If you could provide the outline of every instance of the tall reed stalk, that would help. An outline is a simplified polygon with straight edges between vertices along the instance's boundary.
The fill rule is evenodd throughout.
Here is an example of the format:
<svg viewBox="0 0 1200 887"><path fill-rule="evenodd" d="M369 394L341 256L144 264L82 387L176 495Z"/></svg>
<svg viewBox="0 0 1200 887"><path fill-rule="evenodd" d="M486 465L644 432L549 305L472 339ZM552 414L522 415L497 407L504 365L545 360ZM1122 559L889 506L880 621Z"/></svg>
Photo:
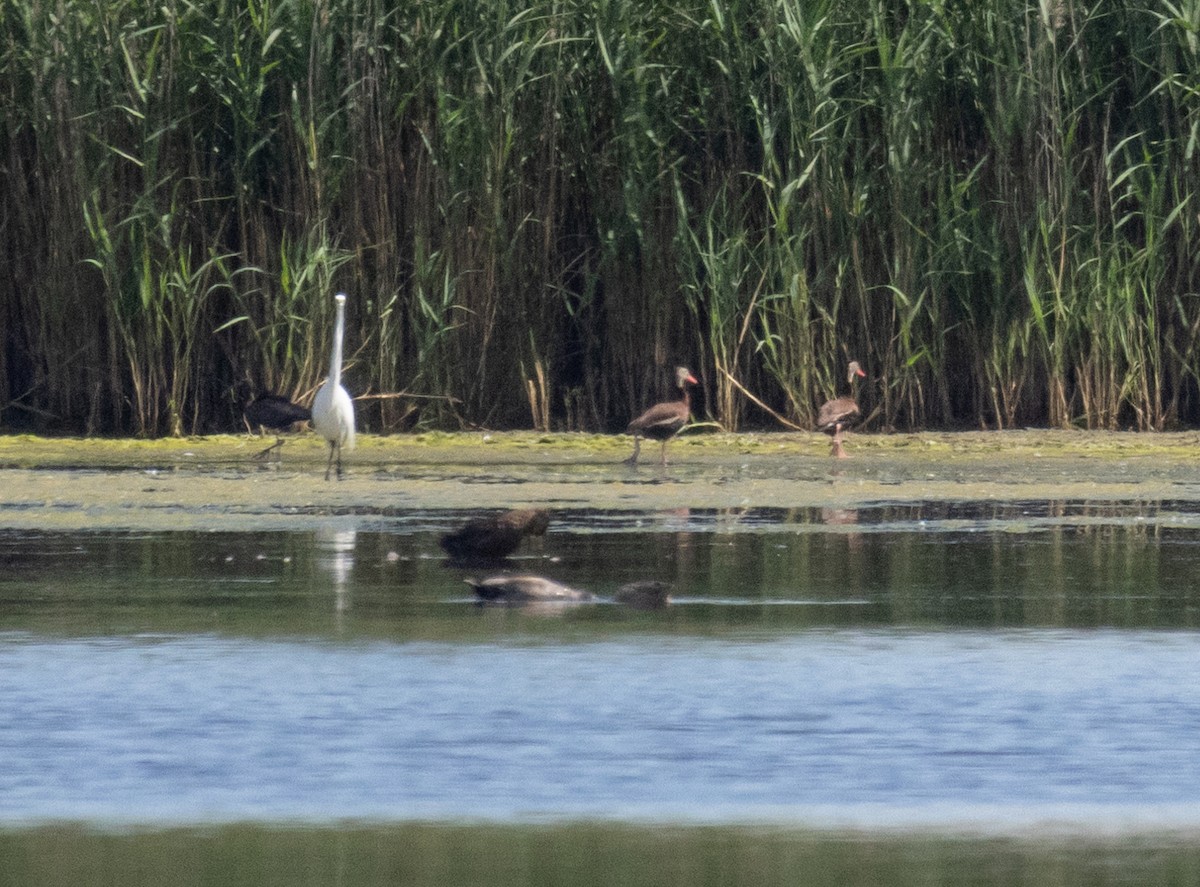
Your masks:
<svg viewBox="0 0 1200 887"><path fill-rule="evenodd" d="M240 380L305 398L323 375L333 290L350 291L347 380L365 429L526 426L617 430L668 386L672 366L686 363L703 381L695 409L729 428L808 423L855 357L871 376L859 394L875 428L1058 426L1155 430L1200 422L1200 268L1195 183L1200 181L1200 0L1082 5L1064 0L986 0L968 4L818 0L685 0L659 5L623 0L447 0L395 5L329 0L0 3L0 290L0 416L6 426L85 433L185 434L237 427L232 391Z"/></svg>

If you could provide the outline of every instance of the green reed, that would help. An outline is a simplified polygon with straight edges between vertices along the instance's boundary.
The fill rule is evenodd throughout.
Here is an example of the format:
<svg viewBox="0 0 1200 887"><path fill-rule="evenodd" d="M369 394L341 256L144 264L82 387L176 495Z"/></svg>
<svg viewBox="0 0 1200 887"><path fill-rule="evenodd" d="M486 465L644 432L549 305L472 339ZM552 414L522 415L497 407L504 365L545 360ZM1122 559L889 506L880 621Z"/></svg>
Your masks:
<svg viewBox="0 0 1200 887"><path fill-rule="evenodd" d="M615 430L666 388L672 365L687 363L703 381L696 409L726 427L810 422L816 405L839 388L847 358L859 359L871 377L859 395L876 428L1055 426L1158 429L1200 421L1200 382L1192 364L1200 323L1195 183L1200 142L1200 1L1159 4L993 1L965 4L757 0L648 4L624 0L447 0L399 6L304 0L0 4L1 238L0 318L6 334L0 393L6 425L91 433L186 434L235 426L231 390L242 380L304 398L324 374L333 291L350 292L347 378L366 428L547 426Z"/></svg>

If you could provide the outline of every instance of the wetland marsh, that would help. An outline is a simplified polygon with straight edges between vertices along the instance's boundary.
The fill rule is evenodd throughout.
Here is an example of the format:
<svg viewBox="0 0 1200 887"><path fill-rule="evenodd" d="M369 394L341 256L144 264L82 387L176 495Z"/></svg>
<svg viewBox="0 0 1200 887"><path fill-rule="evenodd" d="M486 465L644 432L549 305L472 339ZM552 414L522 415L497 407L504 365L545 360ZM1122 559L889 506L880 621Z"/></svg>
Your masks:
<svg viewBox="0 0 1200 887"><path fill-rule="evenodd" d="M17 862L0 883L99 883L117 858L151 875L190 858L177 883L214 876L231 883L377 883L472 883L490 871L498 883L579 883L624 872L629 883L786 883L815 870L837 874L836 883L919 883L932 865L951 883L1145 883L1188 883L1199 868L1200 784L1200 588L1200 477L1193 436L1031 434L850 438L851 460L830 461L823 439L801 434L679 439L669 468L621 466L621 439L513 434L366 439L342 484L321 481L323 452L308 439L288 443L281 464L256 464L243 437L131 445L0 438L0 705L7 715L0 729L0 856ZM508 565L607 595L636 578L670 582L674 603L662 611L636 612L608 603L517 608L476 605L462 580L473 571L445 563L436 539L468 516L521 504L552 509L550 533L525 545Z"/></svg>

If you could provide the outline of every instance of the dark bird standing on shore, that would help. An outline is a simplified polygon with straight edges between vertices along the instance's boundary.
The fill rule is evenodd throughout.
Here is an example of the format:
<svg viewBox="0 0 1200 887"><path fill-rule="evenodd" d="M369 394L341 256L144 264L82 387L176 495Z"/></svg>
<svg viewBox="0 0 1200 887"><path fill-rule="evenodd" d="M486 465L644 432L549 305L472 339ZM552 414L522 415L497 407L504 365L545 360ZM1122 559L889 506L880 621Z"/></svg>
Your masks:
<svg viewBox="0 0 1200 887"><path fill-rule="evenodd" d="M241 403L244 420L252 432L257 431L261 434L265 428L277 433L277 441L254 457L263 458L273 451L278 450L285 441L280 434L291 430L298 423L310 420L312 415L310 410L280 395L270 393L251 398L251 390L248 383L243 382L238 387L238 396Z"/></svg>
<svg viewBox="0 0 1200 887"><path fill-rule="evenodd" d="M825 402L820 408L817 418L817 429L832 436L831 455L840 458L846 458L847 454L843 448L842 437L843 430L859 419L860 409L854 397L854 386L857 379L866 375L857 361L850 361L848 368L848 382L850 386L850 395Z"/></svg>
<svg viewBox="0 0 1200 887"><path fill-rule="evenodd" d="M458 529L444 535L440 541L441 547L453 558L459 560L497 560L505 558L516 550L525 536L544 536L549 524L549 512L544 509L514 509L495 516L472 519Z"/></svg>
<svg viewBox="0 0 1200 887"><path fill-rule="evenodd" d="M662 442L661 465L667 465L665 454L667 442L683 428L690 416L690 393L687 385L695 385L699 383L686 367L676 367L676 386L682 395L678 401L661 402L652 406L628 424L626 433L634 435L635 448L633 454L624 461L628 464L637 465L640 449L640 439L644 437Z"/></svg>

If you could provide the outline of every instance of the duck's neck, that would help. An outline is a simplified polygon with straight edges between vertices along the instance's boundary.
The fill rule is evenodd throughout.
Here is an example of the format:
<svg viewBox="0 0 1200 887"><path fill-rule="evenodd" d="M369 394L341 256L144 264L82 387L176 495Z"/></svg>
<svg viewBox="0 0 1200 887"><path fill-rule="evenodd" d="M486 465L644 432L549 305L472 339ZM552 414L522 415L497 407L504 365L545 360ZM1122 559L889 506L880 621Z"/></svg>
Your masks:
<svg viewBox="0 0 1200 887"><path fill-rule="evenodd" d="M680 395L681 393L680 401L684 406L690 409L690 391L688 385L685 383L680 386Z"/></svg>

